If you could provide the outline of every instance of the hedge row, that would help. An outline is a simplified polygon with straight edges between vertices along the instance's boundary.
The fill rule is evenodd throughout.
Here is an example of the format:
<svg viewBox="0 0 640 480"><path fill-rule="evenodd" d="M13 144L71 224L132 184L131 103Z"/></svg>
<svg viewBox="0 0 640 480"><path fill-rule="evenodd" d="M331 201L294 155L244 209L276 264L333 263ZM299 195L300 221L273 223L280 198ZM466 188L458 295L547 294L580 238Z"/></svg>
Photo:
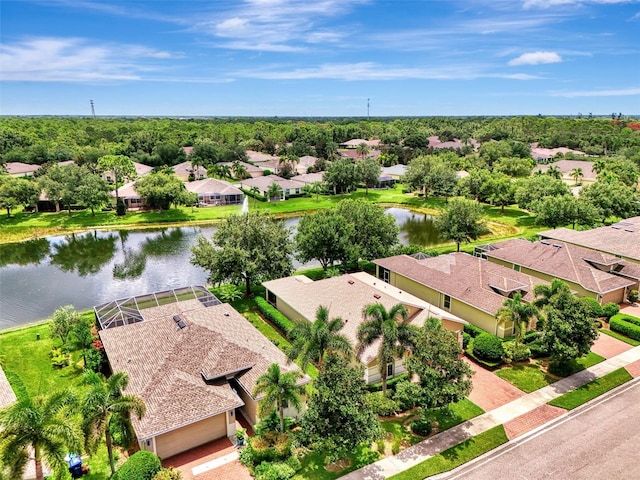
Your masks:
<svg viewBox="0 0 640 480"><path fill-rule="evenodd" d="M472 338L474 338L483 333L488 333L482 329L476 326L469 323L465 324L463 328L465 332L469 334Z"/></svg>
<svg viewBox="0 0 640 480"><path fill-rule="evenodd" d="M402 381L408 380L408 373L404 373L387 379L387 388L394 391L397 384ZM382 390L382 381L366 385L366 389L370 392L376 392Z"/></svg>
<svg viewBox="0 0 640 480"><path fill-rule="evenodd" d="M622 334L632 339L640 341L640 325L633 323L628 321L628 317L623 318L612 318L610 322L610 329L614 331Z"/></svg>
<svg viewBox="0 0 640 480"><path fill-rule="evenodd" d="M629 316L622 316L618 317L615 318L618 318L629 323L636 324L634 325L640 326L640 318Z"/></svg>
<svg viewBox="0 0 640 480"><path fill-rule="evenodd" d="M160 459L151 452L142 450L135 453L125 461L122 465L112 477L112 480L151 480L162 468Z"/></svg>
<svg viewBox="0 0 640 480"><path fill-rule="evenodd" d="M283 332L288 338L295 324L270 304L263 297L256 297L255 302L259 310L266 318Z"/></svg>

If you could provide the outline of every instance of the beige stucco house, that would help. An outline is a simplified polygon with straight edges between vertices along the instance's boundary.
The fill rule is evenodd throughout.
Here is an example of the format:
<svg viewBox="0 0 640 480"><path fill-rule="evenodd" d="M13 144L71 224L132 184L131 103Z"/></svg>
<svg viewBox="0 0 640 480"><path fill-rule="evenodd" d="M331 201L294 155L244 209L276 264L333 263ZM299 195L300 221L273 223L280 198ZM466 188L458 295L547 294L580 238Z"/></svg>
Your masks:
<svg viewBox="0 0 640 480"><path fill-rule="evenodd" d="M375 260L377 277L384 282L403 290L464 320L500 337L513 335L513 324L509 322L499 323L494 317L506 299L517 293L521 293L525 301L533 301L533 289L536 284L548 282L465 253L459 252L433 257L401 255Z"/></svg>
<svg viewBox="0 0 640 480"><path fill-rule="evenodd" d="M602 305L609 302L620 303L625 299L630 289L637 289L640 278L640 265L600 252L560 241L543 240L536 242L530 242L524 239L518 238L476 247L476 254L497 264L549 281L555 278L563 280L578 296L596 298Z"/></svg>
<svg viewBox="0 0 640 480"><path fill-rule="evenodd" d="M372 303L381 303L387 310L400 303L406 307L412 324L420 326L430 317L439 318L447 329L457 333L459 339L465 321L450 313L386 283L364 272L360 272L314 281L303 275L297 275L264 282L267 300L292 321L303 320L311 322L315 320L318 307L323 305L329 309L330 318L340 317L345 323L341 331L355 348L357 344L357 333L359 326L366 320L362 310ZM364 379L368 383L374 383L381 380L380 368L376 356L380 342L376 342L364 350L358 359L365 365ZM406 371L402 358L397 358L394 364L387 365L387 376L390 378Z"/></svg>
<svg viewBox="0 0 640 480"><path fill-rule="evenodd" d="M219 438L234 436L236 431L236 415L242 414L253 426L258 422L258 399L253 394L257 380L274 363L278 363L284 372L299 370L295 364L289 362L283 353L228 304L221 303L212 294L164 305L154 295L112 302L96 308L96 312L107 312L99 319L103 329L100 334L111 369L115 372L125 371L130 379L126 392L142 397L148 410L141 420L133 417L133 425L140 449L152 451L163 459ZM298 381L299 386L310 382L310 378L305 376ZM286 415L295 416L299 413L287 408ZM184 298L185 292L179 292L174 298ZM135 308L144 304L155 305L148 308ZM202 286L198 292L206 291Z"/></svg>
<svg viewBox="0 0 640 480"><path fill-rule="evenodd" d="M207 178L200 180L195 180L191 182L186 182L185 187L190 192L197 193L199 205L204 206L232 205L242 203L244 196L242 191L228 182L212 178Z"/></svg>
<svg viewBox="0 0 640 480"><path fill-rule="evenodd" d="M302 182L294 180L288 180L272 174L270 175L246 179L239 181L240 188L247 190L251 190L253 186L259 190L259 194L266 197L270 186L275 183L281 187L280 200L284 200L288 197L294 195L299 195L303 193L305 184Z"/></svg>

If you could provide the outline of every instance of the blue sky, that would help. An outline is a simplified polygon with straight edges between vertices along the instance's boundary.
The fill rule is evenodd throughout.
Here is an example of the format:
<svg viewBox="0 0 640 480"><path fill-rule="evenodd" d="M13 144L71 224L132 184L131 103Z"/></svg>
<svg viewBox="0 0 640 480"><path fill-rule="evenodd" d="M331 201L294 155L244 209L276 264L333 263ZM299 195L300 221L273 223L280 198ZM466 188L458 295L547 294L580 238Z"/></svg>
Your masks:
<svg viewBox="0 0 640 480"><path fill-rule="evenodd" d="M157 0L1 0L0 7L0 114L89 115L92 98L98 115L257 116L366 116L369 97L371 116L582 114L640 114L640 0L187 0L179 1Z"/></svg>

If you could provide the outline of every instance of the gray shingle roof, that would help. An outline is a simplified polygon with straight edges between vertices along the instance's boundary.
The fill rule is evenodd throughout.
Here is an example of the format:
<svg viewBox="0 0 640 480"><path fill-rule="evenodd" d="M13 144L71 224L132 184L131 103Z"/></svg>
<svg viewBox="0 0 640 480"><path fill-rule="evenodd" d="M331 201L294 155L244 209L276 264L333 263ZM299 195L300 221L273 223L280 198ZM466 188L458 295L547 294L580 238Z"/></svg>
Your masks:
<svg viewBox="0 0 640 480"><path fill-rule="evenodd" d="M146 321L101 331L100 335L113 371L126 371L130 379L126 392L141 396L147 406L147 412L143 419L133 421L138 439L144 439L157 435L243 405L242 401L230 387L224 376L240 372L236 378L241 387L251 395L258 377L273 363L278 363L283 371L299 370L296 365L288 362L286 356L228 304L205 307L195 300L141 310ZM177 313L187 326L181 330L172 318ZM222 378L205 383L203 375L209 379ZM311 379L304 377L299 383L307 383Z"/></svg>
<svg viewBox="0 0 640 480"><path fill-rule="evenodd" d="M472 306L489 314L494 315L503 304L506 297L497 291L504 291L521 290L526 301L531 301L533 297L533 286L542 283L549 283L539 279L461 252L419 260L405 254L377 260L374 263Z"/></svg>

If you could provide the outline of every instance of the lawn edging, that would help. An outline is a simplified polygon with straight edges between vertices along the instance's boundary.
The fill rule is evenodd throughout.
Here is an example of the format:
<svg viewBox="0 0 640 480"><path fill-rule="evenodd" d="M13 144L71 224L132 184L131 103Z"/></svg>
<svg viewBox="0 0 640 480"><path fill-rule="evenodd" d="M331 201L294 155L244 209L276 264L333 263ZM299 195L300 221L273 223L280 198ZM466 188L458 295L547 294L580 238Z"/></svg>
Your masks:
<svg viewBox="0 0 640 480"><path fill-rule="evenodd" d="M572 410L633 379L633 378L626 369L622 367L575 389L555 399L548 402L548 404L568 410Z"/></svg>

